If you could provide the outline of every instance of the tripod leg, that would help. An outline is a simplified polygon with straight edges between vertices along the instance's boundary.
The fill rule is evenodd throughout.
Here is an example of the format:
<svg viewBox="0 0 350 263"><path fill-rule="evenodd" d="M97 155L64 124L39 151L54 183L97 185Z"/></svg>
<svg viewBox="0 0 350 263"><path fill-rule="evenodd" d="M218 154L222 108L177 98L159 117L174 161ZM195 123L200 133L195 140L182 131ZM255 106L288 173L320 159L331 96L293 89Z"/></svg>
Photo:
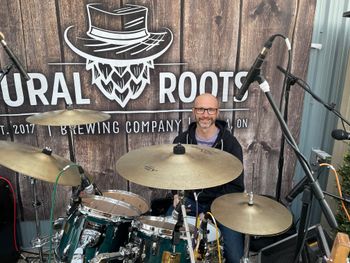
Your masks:
<svg viewBox="0 0 350 263"><path fill-rule="evenodd" d="M40 262L43 262L43 253L42 246L40 238L41 234L40 224L38 212L38 207L41 205L37 198L36 183L34 178L31 178L32 191L34 199L33 206L34 206L35 216L36 231L37 235L36 237L36 241L38 244L39 256Z"/></svg>
<svg viewBox="0 0 350 263"><path fill-rule="evenodd" d="M305 243L305 239L307 234L309 213L310 207L312 200L312 194L310 190L309 186L306 186L304 190L303 197L302 196L303 204L301 214L298 231L297 242L294 259L293 262L295 263L299 262L299 259Z"/></svg>

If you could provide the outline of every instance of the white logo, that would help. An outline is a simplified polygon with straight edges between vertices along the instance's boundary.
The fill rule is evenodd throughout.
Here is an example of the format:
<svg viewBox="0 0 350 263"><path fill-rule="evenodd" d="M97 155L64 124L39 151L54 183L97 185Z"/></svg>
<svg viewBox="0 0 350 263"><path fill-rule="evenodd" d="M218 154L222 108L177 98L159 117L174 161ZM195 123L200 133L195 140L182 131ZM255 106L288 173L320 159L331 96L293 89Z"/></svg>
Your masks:
<svg viewBox="0 0 350 263"><path fill-rule="evenodd" d="M121 107L125 107L129 100L138 98L143 91L146 85L150 83L150 68L154 69L154 60L166 52L172 43L173 39L173 35L171 31L165 28L163 32L153 33L149 32L147 28L147 18L148 8L141 6L128 4L116 10L108 11L101 9L102 4L87 4L87 11L89 23L89 28L84 37L80 37L73 26L68 27L64 33L64 38L68 46L77 54L86 59L86 70L91 70L92 74L92 83L96 85L108 99L117 101Z"/></svg>

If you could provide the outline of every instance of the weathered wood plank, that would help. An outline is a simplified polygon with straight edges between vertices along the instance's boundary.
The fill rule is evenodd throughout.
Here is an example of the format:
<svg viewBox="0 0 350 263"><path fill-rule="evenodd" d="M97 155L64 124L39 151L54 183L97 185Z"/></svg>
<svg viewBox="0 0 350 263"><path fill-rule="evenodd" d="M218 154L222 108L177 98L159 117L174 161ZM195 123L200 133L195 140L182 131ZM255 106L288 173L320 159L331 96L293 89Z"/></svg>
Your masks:
<svg viewBox="0 0 350 263"><path fill-rule="evenodd" d="M65 65L48 63L85 63L86 59L73 52L66 43L63 36L66 29L72 25L71 41L81 48L83 40L76 37L86 37L88 22L86 6L91 1L48 1L28 0L22 1L3 1L0 17L1 29L11 47L30 73L37 73L29 83L20 83L25 100L22 105L8 106L8 113L43 112L65 108L67 102L71 99L75 107L113 112L111 119L95 127L95 131L101 129L107 131L97 135L87 134L85 126L77 127L74 134L76 160L98 185L100 189L129 189L150 201L154 198L164 196L167 191L152 189L128 182L117 174L115 165L118 159L128 151L153 144L171 143L177 132L177 125L167 132L149 131L143 132L129 127L145 122L173 120L180 123L180 129L186 129L191 117L191 113L166 112L160 113L126 114L125 111L191 109L194 97L202 91L212 92L212 83L209 76L203 85L200 81L204 73L212 74L218 78L217 93L223 109L235 109L244 108L249 110L223 112L221 118L227 120L233 127L233 131L244 148L246 183L247 189L257 193L274 195L281 134L279 125L267 100L256 84L249 87L249 98L243 102L234 102L233 97L236 88L235 75L242 70L248 70L267 39L273 34L280 33L288 36L293 46L292 71L301 78L305 77L316 1L285 1L281 0L269 1L200 1L168 1L151 0L123 1L101 0L108 8L117 9L127 3L138 4L148 8L148 31L161 32L165 26L173 32L173 42L167 52L156 59L155 63L185 63L173 65L155 65L154 69L150 69L150 82L140 96L123 107L115 101L107 99L92 81L92 73L83 64ZM51 147L54 153L70 159L67 131L60 127L52 127L36 126L33 134L15 135L14 140L20 143L32 145L39 148ZM283 75L276 69L276 65L286 65L287 53L283 40L277 38L267 56L262 72L270 85L273 97L279 103L282 90ZM1 169L5 176L15 182L23 202L23 220L32 220L34 216L30 183L28 178L23 175L15 176L12 171ZM293 135L298 139L301 117L303 92L296 88L291 91L288 123ZM176 85L173 94L175 102L170 102L167 96L165 103L160 103L160 72L169 72L175 75ZM37 180L39 198L43 203L40 212L40 218L48 218L53 184ZM282 197L291 187L295 163L295 155L287 146L283 176ZM54 216L63 215L70 196L70 187L59 186ZM15 88L13 69L7 79L9 98L13 102L22 97ZM56 98L58 104L53 103L54 86L60 81L58 87L67 86L70 98ZM37 100L36 105L29 105L29 97L34 90L43 89L46 84L40 81L47 81L46 102L38 96L30 97ZM0 117L1 124L25 124L25 116L11 116L7 119ZM180 88L179 79L184 72L195 73L196 83L192 86L188 78ZM223 77L218 74L225 71L232 72L225 90ZM0 49L0 65L4 67L9 61L6 54ZM248 127L239 128L238 121L249 120ZM105 22L106 26L112 26L112 21L96 18L100 22ZM5 105L1 99L0 108L1 114L6 112ZM75 92L81 88L81 104L77 104L80 95ZM0 139L10 140L9 135L4 134ZM1 93L6 91L3 81ZM125 112L121 114L114 111Z"/></svg>

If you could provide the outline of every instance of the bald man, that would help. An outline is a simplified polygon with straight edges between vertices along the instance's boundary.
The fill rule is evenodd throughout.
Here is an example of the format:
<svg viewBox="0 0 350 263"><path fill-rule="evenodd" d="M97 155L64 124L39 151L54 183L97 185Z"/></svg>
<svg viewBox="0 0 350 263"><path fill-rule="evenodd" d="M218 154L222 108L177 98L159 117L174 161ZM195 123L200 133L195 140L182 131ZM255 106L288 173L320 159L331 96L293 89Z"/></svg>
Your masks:
<svg viewBox="0 0 350 263"><path fill-rule="evenodd" d="M196 97L192 111L196 121L189 125L188 130L182 133L175 138L174 143L193 144L203 145L223 150L233 155L243 162L242 147L227 127L227 122L217 119L219 115L219 103L216 97L210 94L206 93ZM198 213L205 213L209 211L213 200L220 196L225 194L244 191L244 175L243 172L239 177L223 185L205 189L201 191L197 191L198 197ZM220 230L224 240L224 256L227 263L239 263L240 259L243 255L243 235L219 224ZM196 215L196 204L193 191L185 191L186 199L185 204L190 210L188 214L194 216ZM175 207L178 202L178 196L174 194L174 201L173 206Z"/></svg>

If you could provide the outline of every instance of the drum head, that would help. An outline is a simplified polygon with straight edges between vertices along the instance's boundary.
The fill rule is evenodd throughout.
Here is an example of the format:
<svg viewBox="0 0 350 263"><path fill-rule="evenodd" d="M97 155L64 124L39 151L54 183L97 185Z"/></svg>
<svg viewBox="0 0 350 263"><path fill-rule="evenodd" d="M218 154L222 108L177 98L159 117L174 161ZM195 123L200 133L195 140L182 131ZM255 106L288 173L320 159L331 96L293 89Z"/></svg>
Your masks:
<svg viewBox="0 0 350 263"><path fill-rule="evenodd" d="M102 196L93 195L89 195L82 198L82 200L80 208L80 212L84 214L88 214L88 215L97 217L104 218L114 221L121 221L126 218L132 218L140 215L142 213L137 208L125 202L106 197Z"/></svg>
<svg viewBox="0 0 350 263"><path fill-rule="evenodd" d="M149 205L148 204L144 198L134 193L126 191L118 190L109 190L101 192L104 197L114 198L113 199L122 201L127 203L135 207L139 210L140 210L142 214L146 213L149 209Z"/></svg>

